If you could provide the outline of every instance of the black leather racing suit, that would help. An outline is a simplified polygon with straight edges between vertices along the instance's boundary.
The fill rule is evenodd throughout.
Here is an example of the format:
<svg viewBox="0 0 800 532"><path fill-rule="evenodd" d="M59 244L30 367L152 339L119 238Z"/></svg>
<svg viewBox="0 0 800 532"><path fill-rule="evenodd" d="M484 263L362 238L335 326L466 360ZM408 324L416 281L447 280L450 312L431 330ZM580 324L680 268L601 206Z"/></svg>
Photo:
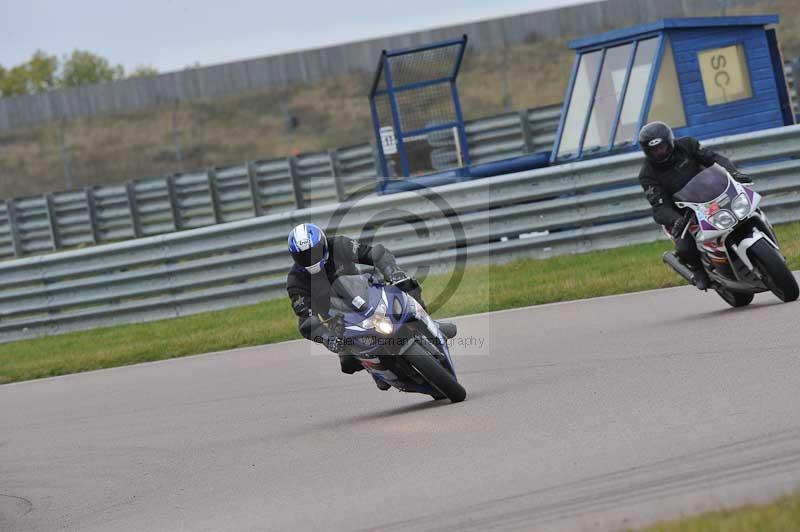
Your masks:
<svg viewBox="0 0 800 532"><path fill-rule="evenodd" d="M326 319L329 313L333 281L340 276L359 274L356 264L373 266L388 280L398 269L394 255L382 245L370 246L344 236L328 237L329 257L322 272L313 275L308 273L304 268L294 265L287 277L287 291L292 303L293 310L298 317L298 326L302 335L308 339L326 345L330 331L319 321L319 317ZM347 355L339 355L343 372L350 373L362 368L360 364ZM408 283L408 293L423 304L421 297L421 289L417 283Z"/></svg>
<svg viewBox="0 0 800 532"><path fill-rule="evenodd" d="M673 202L673 195L686 185L693 177L707 167L717 163L733 174L737 172L735 165L728 159L708 149L702 147L696 139L691 137L676 139L672 156L664 164L657 164L645 159L639 175L639 181L652 208L655 221L671 230L676 221L684 215ZM701 259L692 235L687 232L685 237L675 241L677 255L685 263L693 268L701 268Z"/></svg>

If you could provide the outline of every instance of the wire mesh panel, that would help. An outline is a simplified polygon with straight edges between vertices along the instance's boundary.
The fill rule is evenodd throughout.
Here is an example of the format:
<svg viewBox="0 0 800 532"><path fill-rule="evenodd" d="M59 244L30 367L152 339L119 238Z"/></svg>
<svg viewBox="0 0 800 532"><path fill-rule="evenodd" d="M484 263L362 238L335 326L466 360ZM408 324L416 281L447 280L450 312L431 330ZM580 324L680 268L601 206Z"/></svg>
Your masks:
<svg viewBox="0 0 800 532"><path fill-rule="evenodd" d="M411 49L383 52L376 74L370 96L376 139L384 177L411 176L469 165L469 155L464 124L456 87L456 80L466 45L466 35L462 38Z"/></svg>

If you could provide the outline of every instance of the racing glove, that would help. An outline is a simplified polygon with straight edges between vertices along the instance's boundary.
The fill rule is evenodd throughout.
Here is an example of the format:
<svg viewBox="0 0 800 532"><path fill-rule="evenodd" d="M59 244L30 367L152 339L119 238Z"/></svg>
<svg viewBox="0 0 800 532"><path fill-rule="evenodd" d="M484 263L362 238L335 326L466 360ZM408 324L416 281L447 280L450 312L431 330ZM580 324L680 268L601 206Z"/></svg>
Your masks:
<svg viewBox="0 0 800 532"><path fill-rule="evenodd" d="M330 351L335 354L338 354L341 350L343 340L341 336L335 334L331 334L325 336L323 340L323 345Z"/></svg>
<svg viewBox="0 0 800 532"><path fill-rule="evenodd" d="M415 294L414 290L420 286L417 280L408 276L405 272L397 269L390 277L390 281L392 285L407 293L409 293L413 296L418 299L420 298L420 294Z"/></svg>
<svg viewBox="0 0 800 532"><path fill-rule="evenodd" d="M404 282L405 281L410 280L408 276L404 271L400 270L395 270L390 276L389 280L392 284L396 285Z"/></svg>
<svg viewBox="0 0 800 532"><path fill-rule="evenodd" d="M679 240L681 237L688 222L687 221L686 217L682 217L677 219L673 225L671 231L672 238L675 240Z"/></svg>
<svg viewBox="0 0 800 532"><path fill-rule="evenodd" d="M344 341L344 322L342 316L337 316L329 323L330 331L331 332L323 336L323 343L330 352L337 354L341 351Z"/></svg>
<svg viewBox="0 0 800 532"><path fill-rule="evenodd" d="M753 182L752 178L749 175L736 171L731 174L734 179L738 182L744 184L752 184Z"/></svg>
<svg viewBox="0 0 800 532"><path fill-rule="evenodd" d="M311 298L303 296L295 296L292 300L292 307L294 312L300 319L309 318L313 316L313 312L311 302Z"/></svg>

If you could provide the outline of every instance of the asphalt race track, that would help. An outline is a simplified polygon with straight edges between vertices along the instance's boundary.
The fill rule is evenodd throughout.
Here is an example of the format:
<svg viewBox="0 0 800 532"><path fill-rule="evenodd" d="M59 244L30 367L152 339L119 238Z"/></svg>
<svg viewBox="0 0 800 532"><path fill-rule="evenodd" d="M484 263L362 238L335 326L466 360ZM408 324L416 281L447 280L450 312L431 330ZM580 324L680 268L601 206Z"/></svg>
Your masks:
<svg viewBox="0 0 800 532"><path fill-rule="evenodd" d="M350 377L339 373L336 358L304 343L293 342L4 386L0 386L0 531L254 531L613 530L727 505L766 500L800 487L800 303L782 304L768 294L759 295L749 309L732 310L717 297L687 287L538 307L458 319L461 339L474 338L474 345L455 345L455 365L470 396L456 406L417 395L378 391L364 372Z"/></svg>

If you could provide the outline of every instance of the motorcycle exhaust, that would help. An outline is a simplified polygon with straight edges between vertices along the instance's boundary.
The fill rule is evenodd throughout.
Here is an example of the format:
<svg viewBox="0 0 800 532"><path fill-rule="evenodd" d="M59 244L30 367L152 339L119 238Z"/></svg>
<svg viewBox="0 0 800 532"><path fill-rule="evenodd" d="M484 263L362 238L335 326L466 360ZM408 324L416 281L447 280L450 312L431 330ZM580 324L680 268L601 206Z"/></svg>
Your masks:
<svg viewBox="0 0 800 532"><path fill-rule="evenodd" d="M674 253L670 252L665 252L662 258L664 262L693 285L695 284L694 273L687 267L681 263Z"/></svg>

